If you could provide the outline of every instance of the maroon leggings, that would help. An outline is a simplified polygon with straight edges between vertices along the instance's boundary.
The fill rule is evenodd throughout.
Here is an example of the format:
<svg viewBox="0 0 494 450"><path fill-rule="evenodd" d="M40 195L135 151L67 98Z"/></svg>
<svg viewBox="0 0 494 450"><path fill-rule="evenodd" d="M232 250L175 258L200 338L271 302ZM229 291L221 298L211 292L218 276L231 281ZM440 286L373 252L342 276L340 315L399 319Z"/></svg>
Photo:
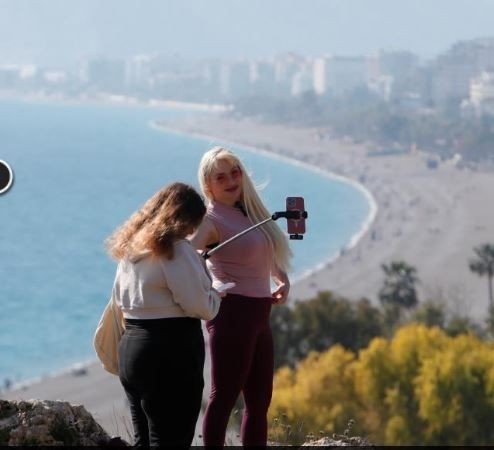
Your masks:
<svg viewBox="0 0 494 450"><path fill-rule="evenodd" d="M209 342L211 357L211 394L204 418L203 427L204 446L223 446L229 417L238 396L242 392L245 405L241 428L241 438L244 446L265 446L267 439L267 413L271 400L273 381L273 343L269 320L271 305L271 298L253 298L229 293L222 301L218 315L206 324L209 335Z"/></svg>

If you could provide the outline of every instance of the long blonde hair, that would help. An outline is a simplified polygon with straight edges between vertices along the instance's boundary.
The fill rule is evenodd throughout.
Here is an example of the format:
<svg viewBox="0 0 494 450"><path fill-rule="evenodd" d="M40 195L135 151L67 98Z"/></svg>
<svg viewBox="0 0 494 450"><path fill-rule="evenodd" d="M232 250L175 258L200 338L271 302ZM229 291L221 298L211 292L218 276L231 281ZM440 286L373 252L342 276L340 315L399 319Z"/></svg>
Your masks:
<svg viewBox="0 0 494 450"><path fill-rule="evenodd" d="M192 230L199 226L206 212L206 207L201 197L194 188L184 183L176 182L163 188L154 195L106 240L107 250L112 257L118 260L128 257L130 258L148 249L155 256L165 255L168 259L173 259L173 244L176 240L184 238Z"/></svg>
<svg viewBox="0 0 494 450"><path fill-rule="evenodd" d="M250 220L255 224L271 216L261 199L251 179L239 158L230 150L220 146L215 146L204 154L199 165L198 174L199 182L203 193L208 200L214 200L209 185L209 181L212 171L216 168L219 161L227 161L233 165L237 165L242 171L242 195L241 202ZM274 261L277 267L285 272L290 271L290 260L292 253L289 247L287 237L275 222L271 221L260 227L261 232L265 235L273 251Z"/></svg>

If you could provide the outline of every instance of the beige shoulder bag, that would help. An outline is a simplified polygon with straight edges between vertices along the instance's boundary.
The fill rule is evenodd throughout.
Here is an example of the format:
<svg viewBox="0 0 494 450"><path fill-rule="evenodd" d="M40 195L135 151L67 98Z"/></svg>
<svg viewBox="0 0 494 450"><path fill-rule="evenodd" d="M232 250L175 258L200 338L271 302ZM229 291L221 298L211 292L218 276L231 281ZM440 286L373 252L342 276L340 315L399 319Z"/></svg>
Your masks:
<svg viewBox="0 0 494 450"><path fill-rule="evenodd" d="M125 330L125 323L122 312L116 303L112 294L112 297L105 308L99 322L94 335L93 344L97 355L101 362L104 369L109 372L115 375L119 375L118 356L118 346L121 338Z"/></svg>

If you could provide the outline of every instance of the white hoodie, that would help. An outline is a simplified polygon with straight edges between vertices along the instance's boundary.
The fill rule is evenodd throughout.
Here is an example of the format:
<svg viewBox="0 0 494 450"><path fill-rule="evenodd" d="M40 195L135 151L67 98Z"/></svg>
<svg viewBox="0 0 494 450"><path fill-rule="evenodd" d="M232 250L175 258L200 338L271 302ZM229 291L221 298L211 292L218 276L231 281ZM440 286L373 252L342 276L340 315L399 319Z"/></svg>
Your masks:
<svg viewBox="0 0 494 450"><path fill-rule="evenodd" d="M150 252L144 252L130 259L124 259L119 262L113 290L114 298L121 309L125 318L134 319L155 319L177 317L191 317L209 320L215 317L219 309L221 298L211 289L212 281L202 258L192 246L188 240L184 239L174 242L174 259L168 260L165 256L153 258Z"/></svg>

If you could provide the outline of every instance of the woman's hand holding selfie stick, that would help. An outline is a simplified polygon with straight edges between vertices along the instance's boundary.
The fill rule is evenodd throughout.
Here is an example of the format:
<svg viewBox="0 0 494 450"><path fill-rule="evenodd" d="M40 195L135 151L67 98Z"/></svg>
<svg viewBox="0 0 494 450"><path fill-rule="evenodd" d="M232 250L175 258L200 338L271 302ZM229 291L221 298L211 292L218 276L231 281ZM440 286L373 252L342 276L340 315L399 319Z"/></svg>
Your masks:
<svg viewBox="0 0 494 450"><path fill-rule="evenodd" d="M304 208L304 201L302 197L288 197L286 200L287 209L284 211L279 211L274 213L269 217L237 234L211 249L203 252L202 255L205 260L209 258L216 252L225 246L238 239L253 230L273 220L274 221L283 218L287 219L288 232L291 240L302 240L305 232L305 219L307 219L308 215ZM288 278L285 273L275 273L274 276L279 283L276 290L273 293L273 304L283 304L286 302L290 285ZM227 290L232 288L235 284L233 283L226 283L221 286L220 296L226 295Z"/></svg>
<svg viewBox="0 0 494 450"><path fill-rule="evenodd" d="M209 259L212 255L225 246L257 228L272 220L275 221L281 218L287 218L288 230L291 240L302 240L305 232L305 221L308 217L307 211L303 210L303 198L299 197L287 197L287 210L273 213L271 217L267 218L260 222L248 228L237 234L211 249L203 252L202 255L205 260ZM290 205L294 204L293 199L300 199L299 204L301 200L302 209L289 209Z"/></svg>

